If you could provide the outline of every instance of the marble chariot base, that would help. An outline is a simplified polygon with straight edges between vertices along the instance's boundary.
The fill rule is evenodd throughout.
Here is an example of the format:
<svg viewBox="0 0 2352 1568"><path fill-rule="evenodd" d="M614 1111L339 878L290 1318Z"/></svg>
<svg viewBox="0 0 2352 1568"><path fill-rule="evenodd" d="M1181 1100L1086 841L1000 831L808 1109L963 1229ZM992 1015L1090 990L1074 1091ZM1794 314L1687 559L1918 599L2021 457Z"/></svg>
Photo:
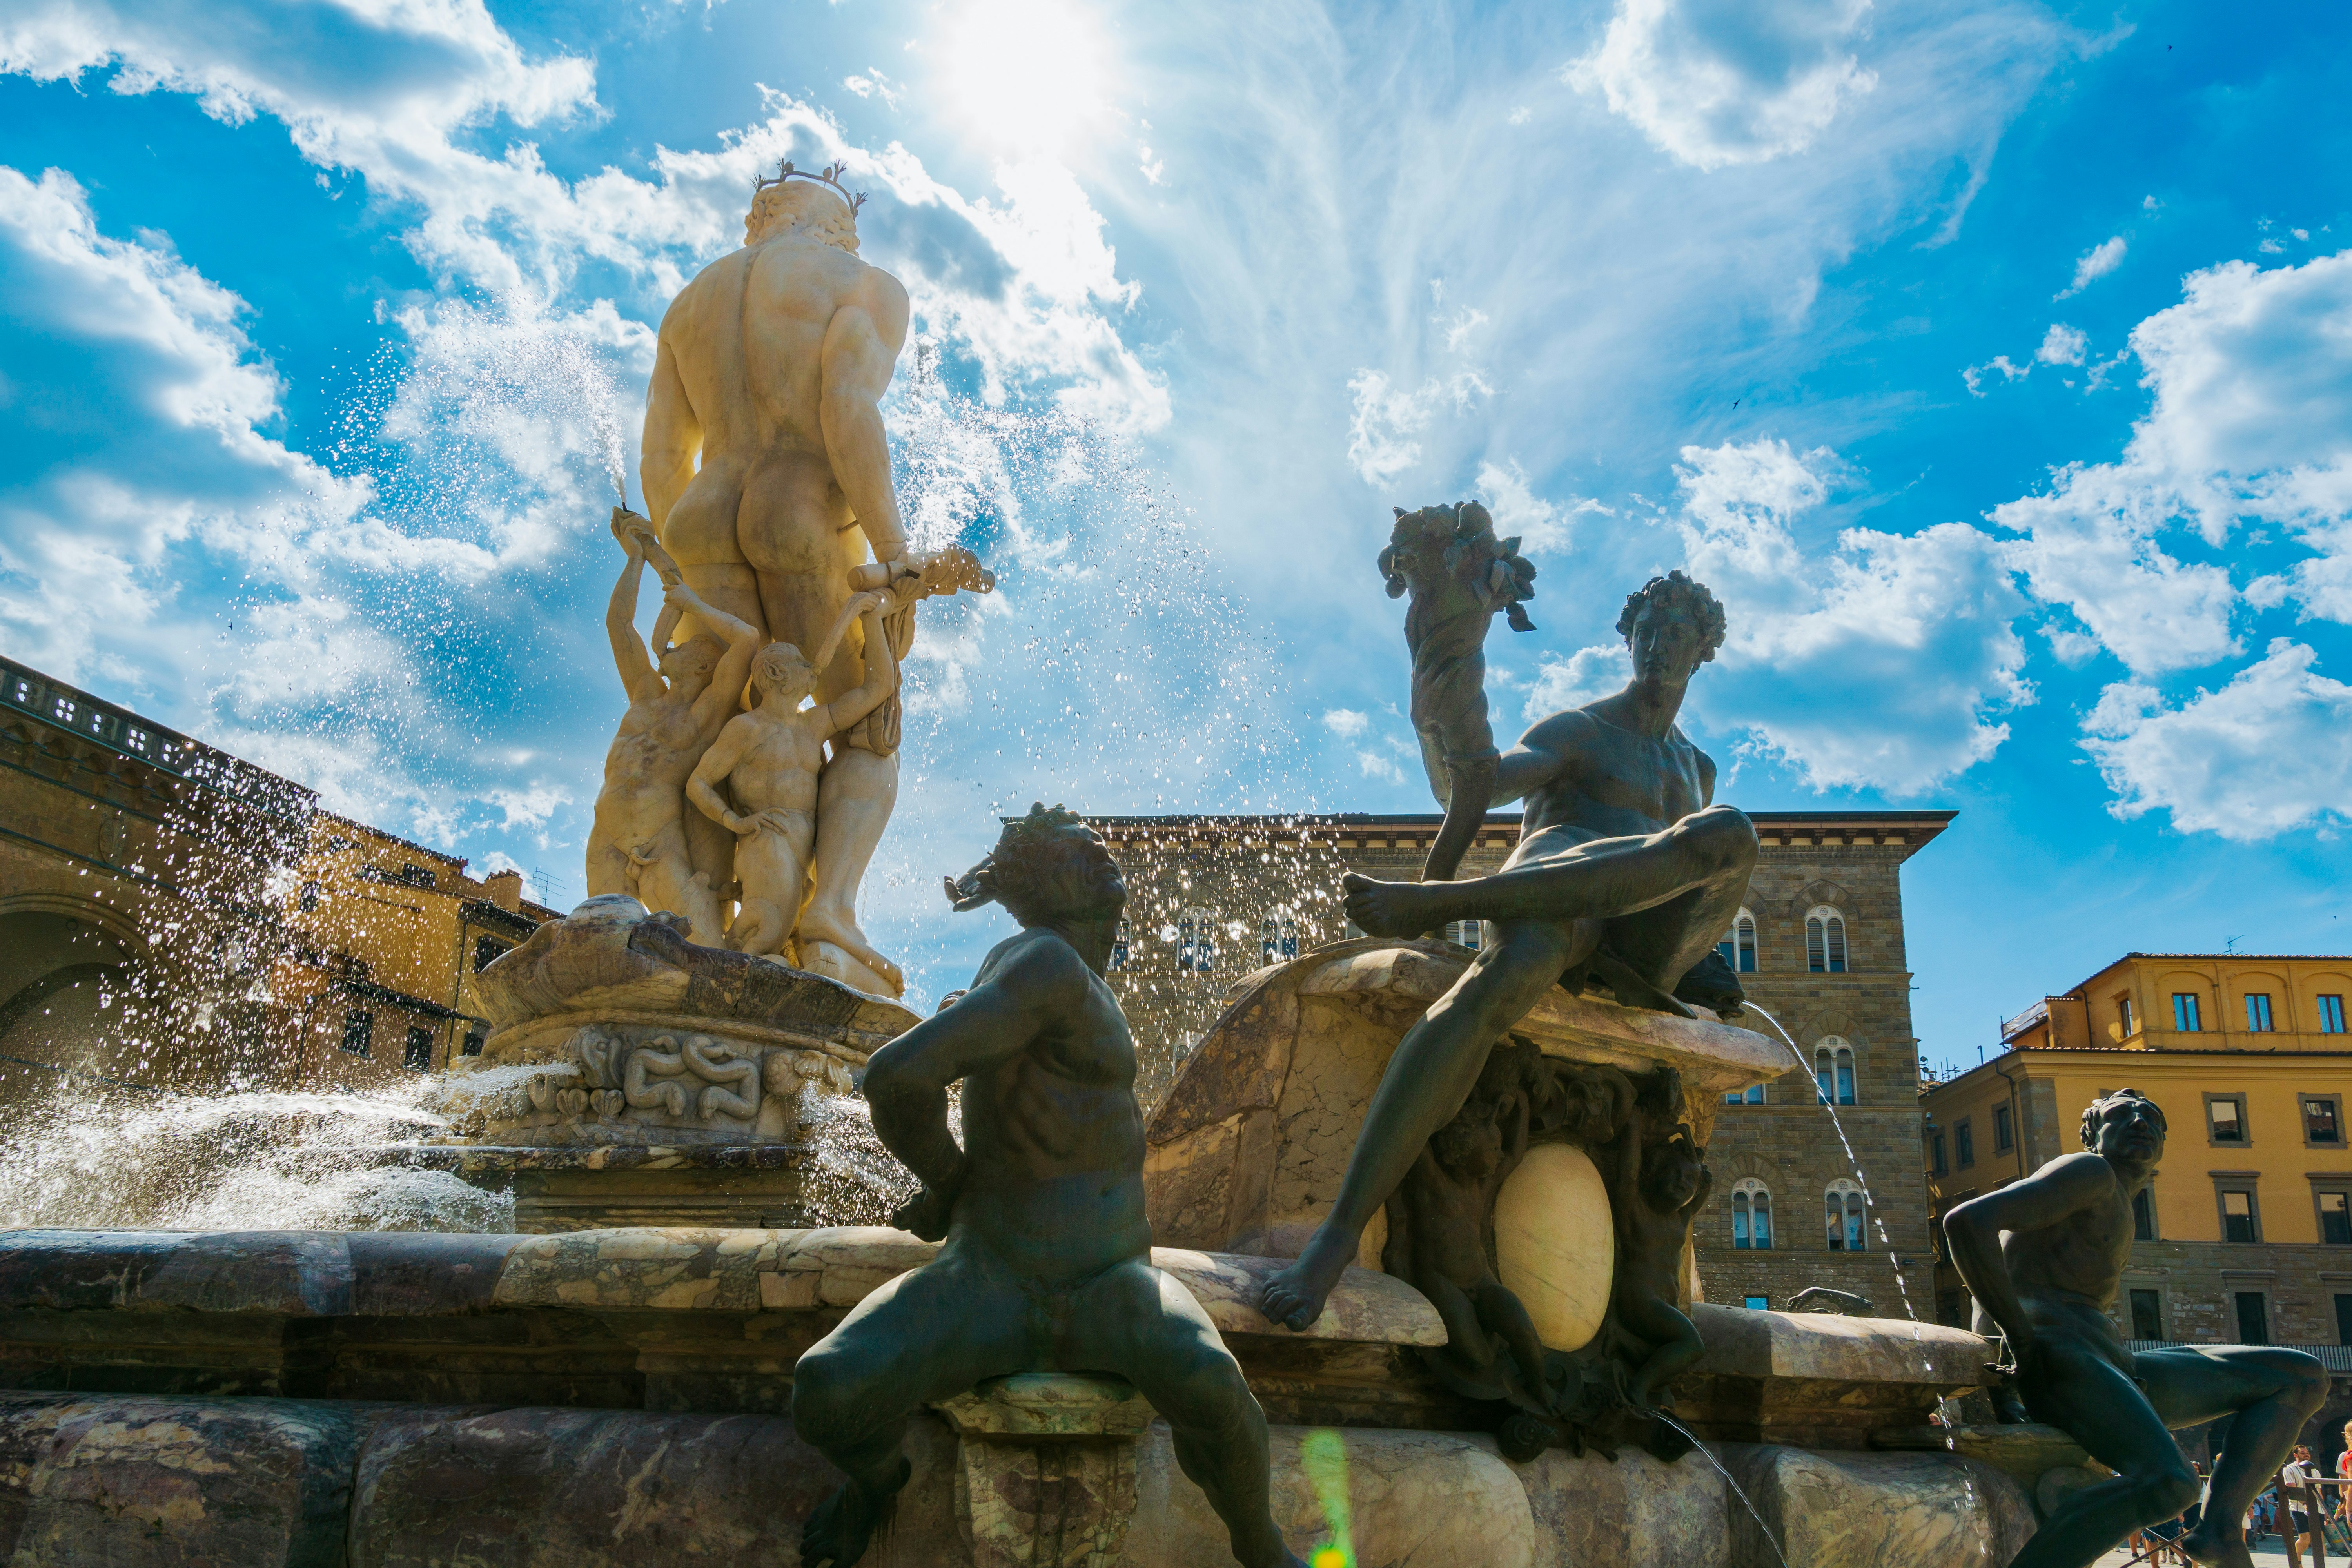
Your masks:
<svg viewBox="0 0 2352 1568"><path fill-rule="evenodd" d="M794 1433L788 1415L792 1363L852 1304L934 1249L895 1230L603 1230L558 1235L23 1232L0 1235L0 1560L12 1563L319 1568L415 1564L583 1568L795 1563L798 1525L837 1477ZM1272 1259L1160 1248L1154 1259L1196 1295L1236 1353L1272 1420L1275 1514L1303 1558L1342 1533L1362 1568L1766 1568L1779 1545L1801 1568L1997 1568L2032 1531L2033 1468L2080 1460L2056 1445L2025 1455L1995 1440L1920 1446L1934 1395L1972 1386L1988 1354L1973 1335L1872 1321L1700 1309L1710 1352L1687 1385L1690 1405L1762 1440L1710 1444L1763 1516L1759 1525L1698 1455L1667 1465L1638 1453L1506 1462L1489 1436L1445 1427L1441 1394L1418 1379L1412 1351L1443 1336L1427 1302L1388 1276L1351 1269L1314 1330L1292 1335L1250 1306ZM1223 1530L1173 1461L1165 1424L1115 1379L1004 1379L918 1419L907 1443L914 1474L866 1563L1203 1568L1228 1563ZM1833 1430L1834 1449L1788 1439Z"/></svg>

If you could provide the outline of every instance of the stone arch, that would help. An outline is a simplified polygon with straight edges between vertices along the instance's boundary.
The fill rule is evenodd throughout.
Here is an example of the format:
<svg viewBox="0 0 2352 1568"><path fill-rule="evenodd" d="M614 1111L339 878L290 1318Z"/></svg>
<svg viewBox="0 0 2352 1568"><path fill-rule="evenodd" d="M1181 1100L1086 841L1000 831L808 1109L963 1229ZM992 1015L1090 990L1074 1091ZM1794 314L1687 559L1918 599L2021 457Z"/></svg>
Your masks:
<svg viewBox="0 0 2352 1568"><path fill-rule="evenodd" d="M1804 884L1786 899L1784 907L1790 917L1801 922L1808 908L1816 905L1828 905L1840 910L1850 922L1854 917L1856 900L1852 891L1841 884L1826 879L1817 879Z"/></svg>

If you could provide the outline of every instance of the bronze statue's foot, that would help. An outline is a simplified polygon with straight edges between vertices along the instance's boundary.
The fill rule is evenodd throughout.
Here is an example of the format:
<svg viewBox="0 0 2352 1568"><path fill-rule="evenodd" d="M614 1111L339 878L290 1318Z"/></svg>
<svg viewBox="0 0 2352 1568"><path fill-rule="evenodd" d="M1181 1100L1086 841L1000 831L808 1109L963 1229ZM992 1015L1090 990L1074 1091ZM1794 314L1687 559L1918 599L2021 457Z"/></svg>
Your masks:
<svg viewBox="0 0 2352 1568"><path fill-rule="evenodd" d="M806 1568L853 1568L864 1555L889 1497L875 1498L855 1480L845 1481L820 1505L804 1524L800 1545L800 1563ZM903 1456L899 1460L902 1487L911 1468Z"/></svg>
<svg viewBox="0 0 2352 1568"><path fill-rule="evenodd" d="M1368 934L1385 937L1412 937L1440 922L1433 919L1433 890L1423 884L1382 882L1351 873L1343 878L1344 902L1348 918Z"/></svg>
<svg viewBox="0 0 2352 1568"><path fill-rule="evenodd" d="M1319 1227L1297 1262L1270 1279L1262 1291L1260 1310L1267 1319L1298 1332L1310 1329L1322 1314L1328 1295L1354 1254L1355 1244L1327 1241L1324 1229Z"/></svg>
<svg viewBox="0 0 2352 1568"><path fill-rule="evenodd" d="M2210 1568L2253 1568L2253 1561L2238 1520L2211 1520L2181 1535L2174 1544L2197 1563Z"/></svg>

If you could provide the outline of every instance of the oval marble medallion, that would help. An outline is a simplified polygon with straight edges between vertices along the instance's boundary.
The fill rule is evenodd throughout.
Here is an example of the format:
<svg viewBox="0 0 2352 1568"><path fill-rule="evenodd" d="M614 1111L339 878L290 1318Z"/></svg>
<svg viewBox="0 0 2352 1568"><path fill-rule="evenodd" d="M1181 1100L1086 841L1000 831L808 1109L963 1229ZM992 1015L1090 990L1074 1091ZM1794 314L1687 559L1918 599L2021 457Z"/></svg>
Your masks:
<svg viewBox="0 0 2352 1568"><path fill-rule="evenodd" d="M1530 1149L1497 1194L1494 1214L1498 1278L1524 1304L1544 1346L1567 1352L1584 1347L1597 1332L1609 1303L1614 1263L1612 1215L1605 1185L1592 1161L1583 1152L1565 1144L1545 1144Z"/></svg>

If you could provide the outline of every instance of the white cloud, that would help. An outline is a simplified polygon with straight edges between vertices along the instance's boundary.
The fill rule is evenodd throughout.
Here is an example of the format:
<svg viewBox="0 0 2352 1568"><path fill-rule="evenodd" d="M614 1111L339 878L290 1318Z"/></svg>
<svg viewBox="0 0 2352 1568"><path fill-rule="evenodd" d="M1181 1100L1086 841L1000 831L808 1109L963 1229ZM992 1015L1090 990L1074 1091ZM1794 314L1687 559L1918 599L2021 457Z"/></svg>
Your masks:
<svg viewBox="0 0 2352 1568"><path fill-rule="evenodd" d="M1474 493L1488 507L1499 536L1520 538L1524 553L1565 552L1572 542L1574 518L1589 513L1608 515L1611 510L1591 498L1581 498L1564 507L1537 497L1522 467L1514 459L1498 463L1490 459L1481 463L1473 484Z"/></svg>
<svg viewBox="0 0 2352 1568"><path fill-rule="evenodd" d="M842 86L860 98L877 97L886 107L896 110L900 96L906 89L904 84L897 83L877 68L869 67L866 72L845 77Z"/></svg>
<svg viewBox="0 0 2352 1568"><path fill-rule="evenodd" d="M1999 372L2006 381L2014 381L2030 375L2032 365L2016 365L2003 353L1985 364L1965 368L1961 374L1970 395L1979 397L1985 395L1982 384L1983 379L1989 373Z"/></svg>
<svg viewBox="0 0 2352 1568"><path fill-rule="evenodd" d="M2316 673L2311 647L2277 637L2261 660L2242 670L2219 690L2202 690L2178 707L2168 707L2155 689L2134 682L2108 686L2085 723L2085 744L2116 796L2115 814L2127 817L2164 809L2182 831L2209 831L2232 840L2253 841L2320 823L2342 823L2348 816L2343 781L2352 774L2352 687Z"/></svg>
<svg viewBox="0 0 2352 1568"><path fill-rule="evenodd" d="M2126 238L2116 235L2103 242L2078 258L2072 284L2053 298L2063 300L2080 292L2092 282L2115 271L2123 263L2127 248Z"/></svg>
<svg viewBox="0 0 2352 1568"><path fill-rule="evenodd" d="M2080 366L2086 362L2088 344L2087 333L2062 323L2052 323L2034 356L2036 362L2046 364Z"/></svg>
<svg viewBox="0 0 2352 1568"><path fill-rule="evenodd" d="M1355 739L1366 733L1370 726L1369 716L1362 711L1344 709L1334 709L1322 715L1321 722L1335 734L1344 739Z"/></svg>
<svg viewBox="0 0 2352 1568"><path fill-rule="evenodd" d="M1564 660L1548 653L1542 658L1524 705L1524 717L1531 723L1558 711L1579 708L1622 689L1631 677L1630 655L1622 642L1582 647Z"/></svg>
<svg viewBox="0 0 2352 1568"><path fill-rule="evenodd" d="M1347 458L1366 483L1380 485L1397 478L1419 463L1423 449L1416 437L1449 402L1458 413L1493 390L1476 370L1460 371L1443 382L1433 376L1413 391L1393 387L1385 374L1367 368L1359 370L1347 384L1353 402Z"/></svg>
<svg viewBox="0 0 2352 1568"><path fill-rule="evenodd" d="M1990 757L2009 734L1998 713L2033 700L2021 673L2025 648L2012 626L2024 604L2010 583L1996 541L1969 524L1943 523L1906 536L1848 528L1824 557L1807 552L1793 528L1822 506L1844 470L1832 452L1797 453L1777 439L1708 447L1682 448L1680 530L1689 569L1725 603L1729 633L1717 664L1702 670L1692 689L1703 710L1795 766L1817 787L1867 785L1898 792L1919 789Z"/></svg>
<svg viewBox="0 0 2352 1568"><path fill-rule="evenodd" d="M1849 102L1875 89L1878 77L1862 65L1853 49L1867 37L1872 0L1622 0L1597 47L1562 70L1562 79L1581 93L1601 92L1609 107L1674 158L1702 170L1756 163L1807 150Z"/></svg>
<svg viewBox="0 0 2352 1568"><path fill-rule="evenodd" d="M2061 468L2050 491L1997 507L1995 521L2027 536L2013 548L2039 598L2065 606L2137 674L2200 668L2242 651L2231 626L2239 595L2224 566L2179 559L2159 542L2168 530L2189 525L2211 547L2222 546L2242 520L2282 524L2314 552L2287 573L2288 592L2310 615L2352 619L2352 251L2268 272L2240 260L2189 276L2182 301L2139 322L2129 340L2155 396L2119 462Z"/></svg>

